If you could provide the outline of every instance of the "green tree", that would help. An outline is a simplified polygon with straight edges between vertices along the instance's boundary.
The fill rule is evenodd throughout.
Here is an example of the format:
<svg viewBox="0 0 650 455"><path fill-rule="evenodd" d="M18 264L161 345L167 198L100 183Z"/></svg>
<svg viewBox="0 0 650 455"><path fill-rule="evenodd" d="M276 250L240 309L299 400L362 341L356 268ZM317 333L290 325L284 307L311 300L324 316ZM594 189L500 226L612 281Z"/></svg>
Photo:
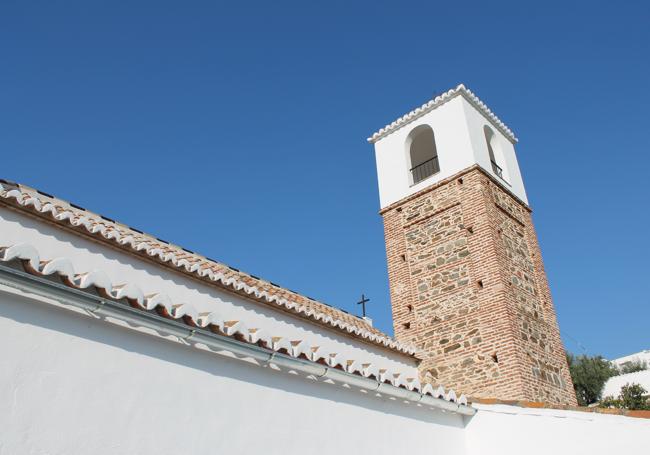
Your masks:
<svg viewBox="0 0 650 455"><path fill-rule="evenodd" d="M601 356L595 356L593 357L585 355L575 356L571 354L567 354L567 359L576 394L577 400L579 405L584 406L597 402L600 398L603 387L607 379L618 374L618 370L608 361Z"/></svg>
<svg viewBox="0 0 650 455"><path fill-rule="evenodd" d="M631 410L650 410L650 397L645 388L638 384L634 383L630 384L628 383L622 387L618 397L616 398L610 396L603 399L598 407L615 408L621 408Z"/></svg>

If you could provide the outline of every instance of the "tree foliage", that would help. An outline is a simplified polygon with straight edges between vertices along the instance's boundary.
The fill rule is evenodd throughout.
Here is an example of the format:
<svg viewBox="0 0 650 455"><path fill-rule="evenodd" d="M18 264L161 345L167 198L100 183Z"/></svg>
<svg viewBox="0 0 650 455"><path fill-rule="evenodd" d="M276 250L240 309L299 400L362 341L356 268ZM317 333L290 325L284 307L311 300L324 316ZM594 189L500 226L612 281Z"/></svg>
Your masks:
<svg viewBox="0 0 650 455"><path fill-rule="evenodd" d="M617 398L611 397L605 397L599 405L599 407L614 408L619 408L631 410L650 410L650 396L645 389L641 385L634 383L630 384L628 383L621 388L621 392Z"/></svg>
<svg viewBox="0 0 650 455"><path fill-rule="evenodd" d="M575 356L571 354L567 354L567 359L576 394L577 400L579 405L584 406L597 402L600 398L602 389L606 381L611 377L619 374L618 370L608 361L601 356L595 356L593 357L585 355Z"/></svg>

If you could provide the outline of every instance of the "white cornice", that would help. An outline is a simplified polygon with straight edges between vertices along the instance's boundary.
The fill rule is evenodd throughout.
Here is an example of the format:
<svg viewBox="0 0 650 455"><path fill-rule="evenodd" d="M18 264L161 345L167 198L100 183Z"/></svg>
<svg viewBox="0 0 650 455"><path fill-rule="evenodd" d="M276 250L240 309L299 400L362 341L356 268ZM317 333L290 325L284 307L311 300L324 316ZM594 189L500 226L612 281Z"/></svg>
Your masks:
<svg viewBox="0 0 650 455"><path fill-rule="evenodd" d="M427 113L449 101L459 95L463 97L493 123L493 125L503 133L511 142L516 143L518 140L510 128L506 125L470 90L461 84L455 88L445 92L419 107L413 110L391 123L380 129L367 139L369 143L374 143L402 127L414 121Z"/></svg>

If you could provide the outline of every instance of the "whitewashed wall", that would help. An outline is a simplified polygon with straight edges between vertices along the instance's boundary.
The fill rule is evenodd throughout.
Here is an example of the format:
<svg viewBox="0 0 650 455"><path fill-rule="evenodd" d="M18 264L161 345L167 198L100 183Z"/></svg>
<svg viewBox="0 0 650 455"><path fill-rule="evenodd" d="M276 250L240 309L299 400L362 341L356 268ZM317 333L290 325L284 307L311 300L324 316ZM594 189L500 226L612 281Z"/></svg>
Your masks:
<svg viewBox="0 0 650 455"><path fill-rule="evenodd" d="M251 365L144 334L25 297L0 291L0 454L63 454L67 455L150 454L313 454L352 453L393 454L399 453L420 454L442 453L451 455L464 453L463 421L461 416L365 395L361 392Z"/></svg>
<svg viewBox="0 0 650 455"><path fill-rule="evenodd" d="M503 133L487 120L485 116L473 106L463 97L457 97L462 100L469 135L470 134L475 162L501 182L516 196L523 201L527 203L528 201L514 145ZM499 177L494 171L491 165L487 143L484 131L484 126L488 126L494 133L497 150L494 150L498 163L503 169L503 178Z"/></svg>
<svg viewBox="0 0 650 455"><path fill-rule="evenodd" d="M0 455L27 454L169 454L190 453L194 455L222 453L311 454L351 453L394 454L498 455L577 454L646 453L650 437L650 420L571 411L523 408L501 405L474 405L479 412L466 422L461 416L367 395L355 390L269 369L169 341L95 319L29 297L0 290Z"/></svg>
<svg viewBox="0 0 650 455"><path fill-rule="evenodd" d="M527 198L516 156L514 145L480 112L462 96L458 95L415 120L380 139L375 144L376 159L381 209L435 183L445 179L473 165L478 164L489 173L500 179L492 170L483 127L487 125L494 131L499 148L505 162L499 163L505 170L507 178L506 188L526 203ZM420 125L429 125L434 132L439 164L440 172L416 184L411 185L409 175L410 170L406 140L410 132Z"/></svg>
<svg viewBox="0 0 650 455"><path fill-rule="evenodd" d="M474 164L472 146L468 132L462 101L462 97L458 96L448 102L434 109L421 117L381 139L374 144L376 156L380 200L380 204L382 208L417 192ZM419 125L429 125L433 129L436 143L440 172L414 185L410 184L408 151L406 147L406 140L410 132Z"/></svg>
<svg viewBox="0 0 650 455"><path fill-rule="evenodd" d="M485 405L475 404L478 411L468 423L466 430L467 455L560 455L564 454L579 455L585 454L596 455L608 455L620 453L641 454L649 454L650 440L650 419L561 410L526 408L502 405Z"/></svg>

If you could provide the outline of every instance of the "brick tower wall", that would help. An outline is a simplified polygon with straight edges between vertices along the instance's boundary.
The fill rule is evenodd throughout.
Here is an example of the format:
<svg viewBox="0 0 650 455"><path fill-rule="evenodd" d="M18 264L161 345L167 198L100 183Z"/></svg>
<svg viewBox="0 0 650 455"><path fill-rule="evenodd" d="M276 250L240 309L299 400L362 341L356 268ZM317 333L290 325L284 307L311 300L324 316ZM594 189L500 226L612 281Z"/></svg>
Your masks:
<svg viewBox="0 0 650 455"><path fill-rule="evenodd" d="M384 222L395 335L398 340L416 344L422 350L424 358L420 366L421 379L476 397L539 401L560 404L577 404L536 235L529 208L511 195L494 178L475 166L381 210Z"/></svg>

